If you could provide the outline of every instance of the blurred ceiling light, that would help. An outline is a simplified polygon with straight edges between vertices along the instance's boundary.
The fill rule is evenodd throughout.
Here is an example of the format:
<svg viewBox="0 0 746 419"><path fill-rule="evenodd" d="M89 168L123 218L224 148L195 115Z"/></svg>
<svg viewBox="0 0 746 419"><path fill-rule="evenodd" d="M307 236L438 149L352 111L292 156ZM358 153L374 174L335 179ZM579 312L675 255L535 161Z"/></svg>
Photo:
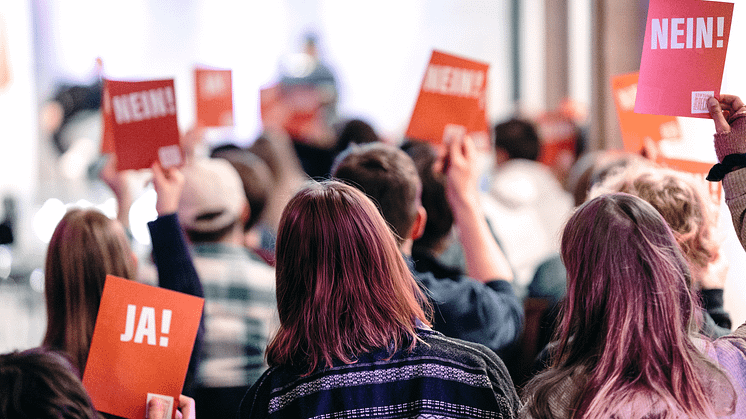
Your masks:
<svg viewBox="0 0 746 419"><path fill-rule="evenodd" d="M150 235L147 226L147 222L157 219L157 212L155 208L157 196L155 190L150 186L141 196L134 201L130 209L129 216L130 230L135 240L143 245L150 245Z"/></svg>
<svg viewBox="0 0 746 419"><path fill-rule="evenodd" d="M96 208L103 213L108 217L113 219L117 218L117 203L115 198L109 198L101 204L97 205L96 204Z"/></svg>
<svg viewBox="0 0 746 419"><path fill-rule="evenodd" d="M44 293L45 287L45 276L43 270L40 268L35 268L31 273L29 277L29 284L31 289L39 293Z"/></svg>
<svg viewBox="0 0 746 419"><path fill-rule="evenodd" d="M64 215L66 211L66 207L63 202L56 198L51 198L46 201L36 213L33 220L33 230L37 237L44 243L49 243L52 235L58 223Z"/></svg>
<svg viewBox="0 0 746 419"><path fill-rule="evenodd" d="M10 276L12 263L12 254L8 246L2 245L0 248L0 279L5 280Z"/></svg>
<svg viewBox="0 0 746 419"><path fill-rule="evenodd" d="M75 140L69 150L62 155L60 159L60 165L61 171L64 177L71 180L83 178L87 171L91 161L97 156L99 151L96 143L88 137L83 137Z"/></svg>

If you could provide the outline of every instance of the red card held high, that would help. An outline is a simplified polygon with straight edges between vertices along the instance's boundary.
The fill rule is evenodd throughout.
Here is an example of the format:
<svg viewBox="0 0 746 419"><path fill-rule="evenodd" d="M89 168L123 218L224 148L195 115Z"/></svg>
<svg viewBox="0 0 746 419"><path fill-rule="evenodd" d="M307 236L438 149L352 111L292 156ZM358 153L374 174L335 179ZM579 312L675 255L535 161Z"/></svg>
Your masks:
<svg viewBox="0 0 746 419"><path fill-rule="evenodd" d="M234 121L233 116L233 104L232 73L230 69L217 69L197 67L194 74L195 83L196 116L197 126L202 127L213 127L232 126Z"/></svg>
<svg viewBox="0 0 746 419"><path fill-rule="evenodd" d="M719 97L730 31L733 9L733 3L696 0L650 0L649 4L637 91L637 97L634 110L637 113L691 117L709 118L706 102L709 97Z"/></svg>
<svg viewBox="0 0 746 419"><path fill-rule="evenodd" d="M146 401L151 397L158 397L171 402L173 415L181 392L200 321L204 299L108 275L105 284L83 379L83 384L90 395L97 410L125 418L140 419L145 417Z"/></svg>
<svg viewBox="0 0 746 419"><path fill-rule="evenodd" d="M173 79L142 81L117 81L106 79L105 83L102 108L104 124L102 150L104 152L113 150L117 157L117 170L142 169L149 167L158 159L163 167L177 166L183 163L183 155L179 142L179 135Z"/></svg>
<svg viewBox="0 0 746 419"><path fill-rule="evenodd" d="M406 135L409 138L427 141L437 145L441 144L448 132L460 130L464 131L474 139L478 148L484 150L489 149L489 130L486 113L486 96L488 64L437 51L433 51L423 79L419 95L417 99Z"/></svg>

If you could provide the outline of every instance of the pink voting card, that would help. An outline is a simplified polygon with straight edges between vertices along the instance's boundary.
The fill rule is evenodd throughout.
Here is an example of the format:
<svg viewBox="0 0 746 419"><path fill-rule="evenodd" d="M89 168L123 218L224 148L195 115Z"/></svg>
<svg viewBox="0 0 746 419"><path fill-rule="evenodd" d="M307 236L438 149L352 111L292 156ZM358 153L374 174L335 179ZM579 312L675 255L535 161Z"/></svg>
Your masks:
<svg viewBox="0 0 746 419"><path fill-rule="evenodd" d="M709 118L706 102L709 97L719 97L732 17L733 3L693 0L650 0L634 112L647 114Z"/></svg>

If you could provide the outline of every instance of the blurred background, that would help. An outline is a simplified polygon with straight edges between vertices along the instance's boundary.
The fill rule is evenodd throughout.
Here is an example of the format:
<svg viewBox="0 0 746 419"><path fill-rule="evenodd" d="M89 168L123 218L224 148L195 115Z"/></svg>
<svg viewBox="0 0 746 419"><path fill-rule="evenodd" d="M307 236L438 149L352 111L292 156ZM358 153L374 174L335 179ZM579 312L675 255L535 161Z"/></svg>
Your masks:
<svg viewBox="0 0 746 419"><path fill-rule="evenodd" d="M54 227L68 205L97 206L110 215L116 210L112 195L96 177L101 124L96 106L65 123L65 132L53 134L47 105L63 88L94 85L101 76L117 79L175 78L179 128L187 132L195 123L193 70L196 65L233 69L234 128L211 132L207 139L214 147L228 141L247 146L260 134L259 89L275 83L295 65L307 34L315 37L320 59L334 72L337 81L339 117L367 119L388 141L399 142L407 126L432 49L489 63L488 110L491 125L516 113L537 118L571 100L590 150L622 148L621 137L611 92L611 76L638 71L648 3L644 0L380 0L372 3L337 0L131 0L125 3L94 0L7 0L0 2L0 220L12 237L0 246L0 352L39 345L44 331L43 270L45 248ZM735 326L746 320L746 279L746 258L732 230L728 210L722 204L721 219L731 267L724 296ZM746 0L736 0L722 91L746 96L746 81L738 71L746 67ZM714 163L711 120L681 118L684 140L676 152L685 158ZM153 197L145 191L130 217L135 243L144 254L149 246L145 221L154 218Z"/></svg>

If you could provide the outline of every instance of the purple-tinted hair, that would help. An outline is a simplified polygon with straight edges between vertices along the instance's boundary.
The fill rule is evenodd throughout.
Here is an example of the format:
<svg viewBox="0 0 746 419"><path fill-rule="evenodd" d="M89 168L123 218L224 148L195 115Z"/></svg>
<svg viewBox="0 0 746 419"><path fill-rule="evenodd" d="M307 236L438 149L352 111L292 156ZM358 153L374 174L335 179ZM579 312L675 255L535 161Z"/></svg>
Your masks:
<svg viewBox="0 0 746 419"><path fill-rule="evenodd" d="M696 418L711 417L715 409L712 392L715 380L732 390L725 374L703 356L694 345L689 332L694 331L693 314L698 309L688 288L688 266L667 223L649 203L631 195L620 193L600 196L581 206L568 221L562 237L561 252L568 274L568 290L557 334L557 345L553 357L553 367L536 377L527 387L528 404L533 417L545 417L550 410L548 399L557 386L575 380L569 408L577 412L571 417L584 418L610 417L628 410L642 398L662 407L666 417L673 412Z"/></svg>

